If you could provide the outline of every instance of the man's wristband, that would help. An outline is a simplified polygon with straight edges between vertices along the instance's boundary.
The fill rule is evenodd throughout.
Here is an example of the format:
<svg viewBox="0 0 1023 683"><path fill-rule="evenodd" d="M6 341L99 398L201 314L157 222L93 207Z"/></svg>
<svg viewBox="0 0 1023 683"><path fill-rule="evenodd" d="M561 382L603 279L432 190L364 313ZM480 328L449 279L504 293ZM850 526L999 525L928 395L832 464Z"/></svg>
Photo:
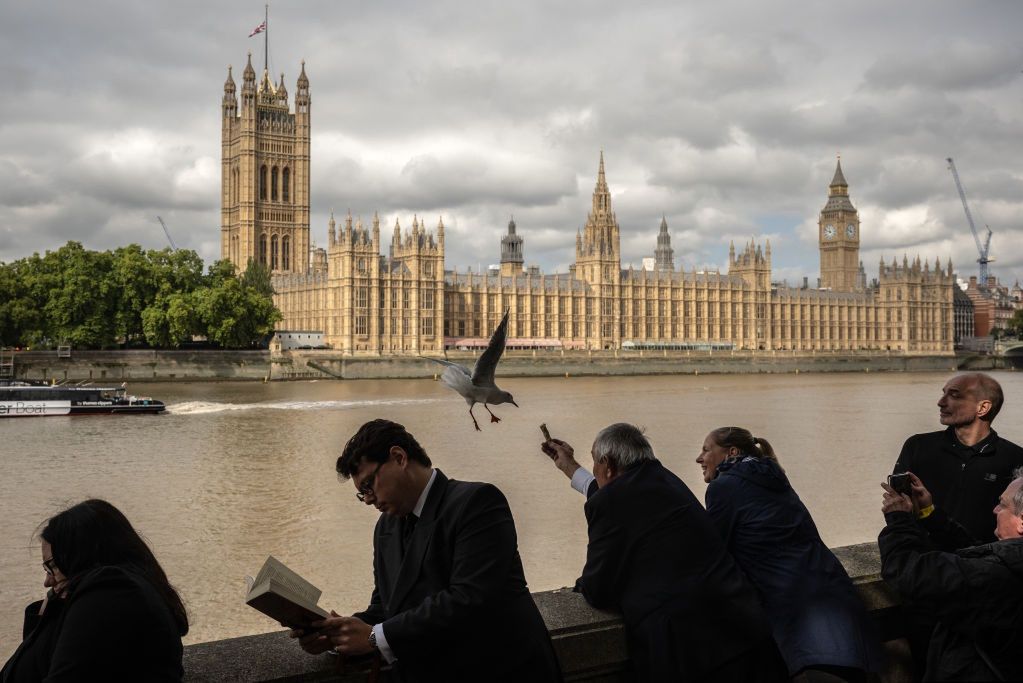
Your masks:
<svg viewBox="0 0 1023 683"><path fill-rule="evenodd" d="M369 644L374 650L378 650L376 630L371 629L368 639Z"/></svg>
<svg viewBox="0 0 1023 683"><path fill-rule="evenodd" d="M934 512L935 508L933 504L919 510L916 514L918 519L924 519L930 516Z"/></svg>

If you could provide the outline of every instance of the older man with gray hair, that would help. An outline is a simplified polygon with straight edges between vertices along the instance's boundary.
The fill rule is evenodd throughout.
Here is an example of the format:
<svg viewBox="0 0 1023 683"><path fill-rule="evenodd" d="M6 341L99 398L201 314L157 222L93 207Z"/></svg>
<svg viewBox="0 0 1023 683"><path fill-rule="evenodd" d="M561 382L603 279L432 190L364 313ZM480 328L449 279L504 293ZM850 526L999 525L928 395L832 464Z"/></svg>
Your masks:
<svg viewBox="0 0 1023 683"><path fill-rule="evenodd" d="M584 507L588 526L587 560L575 587L593 607L621 610L638 681L773 681L786 679L785 669L756 595L740 572L706 512L686 485L655 458L651 445L639 428L621 422L600 430L592 446L593 474L576 463L571 445L553 438L540 448L588 499Z"/></svg>
<svg viewBox="0 0 1023 683"><path fill-rule="evenodd" d="M968 537L969 533L938 508L921 525L916 519L921 499L930 506L931 494L915 478L913 494L899 494L886 484L882 508L887 524L879 537L883 576L903 598L926 610L938 622L930 637L923 680L928 681L965 680L987 680L1010 681L1023 680L1023 659L1018 655L1023 649L1023 481L1023 466L1012 471L1012 480L1001 494L993 510L996 542L963 548L960 539Z"/></svg>

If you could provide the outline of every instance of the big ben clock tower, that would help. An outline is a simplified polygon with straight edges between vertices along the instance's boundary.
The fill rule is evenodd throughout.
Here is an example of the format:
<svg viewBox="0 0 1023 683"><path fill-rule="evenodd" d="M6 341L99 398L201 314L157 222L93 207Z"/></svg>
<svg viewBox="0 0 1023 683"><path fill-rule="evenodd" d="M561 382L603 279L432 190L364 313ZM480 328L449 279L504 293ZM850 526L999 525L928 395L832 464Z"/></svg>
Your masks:
<svg viewBox="0 0 1023 683"><path fill-rule="evenodd" d="M830 184L828 201L820 214L819 223L819 239L821 286L835 291L853 291L858 289L859 277L859 261L860 223L857 211L850 201L848 193L848 185L843 175L839 158L834 177Z"/></svg>

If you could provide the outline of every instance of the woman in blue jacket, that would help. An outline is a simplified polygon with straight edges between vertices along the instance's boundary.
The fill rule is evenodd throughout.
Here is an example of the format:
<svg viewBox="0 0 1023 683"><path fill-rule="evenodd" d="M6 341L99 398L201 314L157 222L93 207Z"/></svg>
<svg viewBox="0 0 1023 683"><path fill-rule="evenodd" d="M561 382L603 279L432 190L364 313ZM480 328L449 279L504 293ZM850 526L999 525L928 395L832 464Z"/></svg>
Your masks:
<svg viewBox="0 0 1023 683"><path fill-rule="evenodd" d="M739 427L724 427L709 432L698 459L708 486L705 499L707 510L741 568L758 592L765 607L777 643L791 674L798 681L867 681L870 672L879 670L879 645L870 619L851 581L840 562L824 544L809 513L790 484L769 443Z"/></svg>

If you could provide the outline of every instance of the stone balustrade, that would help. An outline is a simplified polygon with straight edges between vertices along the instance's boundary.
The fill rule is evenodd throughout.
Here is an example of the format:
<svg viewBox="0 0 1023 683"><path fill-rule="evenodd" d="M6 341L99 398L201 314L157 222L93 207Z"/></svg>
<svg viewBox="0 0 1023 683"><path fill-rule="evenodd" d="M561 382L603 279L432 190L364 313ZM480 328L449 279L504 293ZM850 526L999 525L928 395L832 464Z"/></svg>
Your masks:
<svg viewBox="0 0 1023 683"><path fill-rule="evenodd" d="M370 669L368 662L341 662L339 658L329 655L311 656L304 653L285 631L195 644L185 648L184 662L186 683L213 682L264 682L285 683L322 681L356 683L368 680ZM580 594L564 589L534 593L533 597L548 627L567 682L583 681L601 683L632 681L622 621L619 615L590 608ZM833 549L857 586L868 609L878 622L888 657L888 665L881 679L887 683L908 680L908 654L895 639L899 637L897 612L898 598L880 578L880 560L876 544L866 543Z"/></svg>

